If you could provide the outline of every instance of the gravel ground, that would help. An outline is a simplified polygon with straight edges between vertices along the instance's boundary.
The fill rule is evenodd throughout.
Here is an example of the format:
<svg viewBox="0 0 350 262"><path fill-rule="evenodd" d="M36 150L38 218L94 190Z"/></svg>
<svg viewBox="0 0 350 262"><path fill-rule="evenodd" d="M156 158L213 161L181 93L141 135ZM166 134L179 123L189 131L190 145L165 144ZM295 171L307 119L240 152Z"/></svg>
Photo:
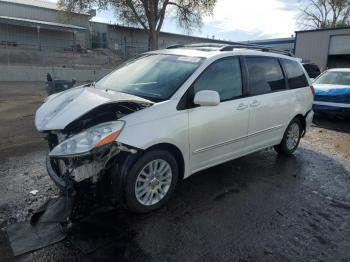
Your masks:
<svg viewBox="0 0 350 262"><path fill-rule="evenodd" d="M49 197L58 193L46 173L44 165L46 150L46 144L42 136L35 131L33 123L33 114L44 98L43 83L0 83L0 119L3 124L0 130L0 261L94 261L98 260L137 261L288 261L350 261L350 123L331 119L315 119L315 124L303 140L294 157L286 158L279 157L273 150L265 150L227 163L193 175L184 182L166 207L147 215L133 215L119 208L95 214L81 222L74 227L71 241L65 241L19 257L13 258L4 229L6 225L29 219L33 211ZM31 189L40 191L34 196L30 194Z"/></svg>

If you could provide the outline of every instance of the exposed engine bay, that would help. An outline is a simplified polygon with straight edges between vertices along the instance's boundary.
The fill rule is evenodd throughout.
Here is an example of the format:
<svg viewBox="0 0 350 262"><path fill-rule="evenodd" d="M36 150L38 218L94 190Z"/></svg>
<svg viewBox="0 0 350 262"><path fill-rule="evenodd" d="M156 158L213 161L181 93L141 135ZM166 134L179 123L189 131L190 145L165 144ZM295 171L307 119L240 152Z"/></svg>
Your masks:
<svg viewBox="0 0 350 262"><path fill-rule="evenodd" d="M95 148L87 153L71 156L51 156L47 155L47 169L50 176L62 193L72 204L71 206L70 219L74 221L87 214L90 210L95 202L99 200L117 201L120 179L117 177L120 172L120 161L125 161L127 157L137 153L138 149L114 141L112 142ZM153 105L149 103L131 102L116 102L101 105L84 114L74 121L70 123L62 130L46 131L50 153L56 147L68 139L90 128L103 123L117 120L127 115Z"/></svg>
<svg viewBox="0 0 350 262"><path fill-rule="evenodd" d="M67 135L67 136L78 133L83 130L98 124L110 121L118 120L124 116L140 110L151 105L146 103L126 102L119 102L115 103L104 104L97 107L93 109L89 112L80 117L65 127L62 133Z"/></svg>

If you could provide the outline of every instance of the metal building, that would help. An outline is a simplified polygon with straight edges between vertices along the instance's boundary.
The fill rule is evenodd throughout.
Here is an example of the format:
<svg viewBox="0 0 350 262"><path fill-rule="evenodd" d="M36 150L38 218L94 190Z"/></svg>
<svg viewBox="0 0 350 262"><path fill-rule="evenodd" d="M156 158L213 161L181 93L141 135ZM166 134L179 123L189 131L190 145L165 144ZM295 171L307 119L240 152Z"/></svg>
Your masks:
<svg viewBox="0 0 350 262"><path fill-rule="evenodd" d="M129 57L146 51L148 50L148 35L145 30L138 28L95 22L91 22L90 26L92 38L92 46L98 48L108 48L116 51L125 57ZM164 32L160 32L158 40L158 45L160 49L173 45L178 44L201 43L205 42L208 43L214 43L233 44L236 42L225 41L217 39L206 38L172 33Z"/></svg>
<svg viewBox="0 0 350 262"><path fill-rule="evenodd" d="M281 50L286 51L292 53L294 53L295 38L294 37L290 37L288 38L282 38L268 39L258 40L244 41L241 43L253 44L267 46L272 48Z"/></svg>
<svg viewBox="0 0 350 262"><path fill-rule="evenodd" d="M39 49L49 49L60 50L72 48L79 46L84 48L90 46L89 35L89 21L92 15L83 13L67 13L57 7L56 3L38 0L0 0L0 45L5 46L21 47Z"/></svg>
<svg viewBox="0 0 350 262"><path fill-rule="evenodd" d="M295 53L296 56L302 58L306 62L312 62L318 65L323 70L329 68L350 67L350 27L342 27L340 28L320 29L316 30L298 31L296 32Z"/></svg>

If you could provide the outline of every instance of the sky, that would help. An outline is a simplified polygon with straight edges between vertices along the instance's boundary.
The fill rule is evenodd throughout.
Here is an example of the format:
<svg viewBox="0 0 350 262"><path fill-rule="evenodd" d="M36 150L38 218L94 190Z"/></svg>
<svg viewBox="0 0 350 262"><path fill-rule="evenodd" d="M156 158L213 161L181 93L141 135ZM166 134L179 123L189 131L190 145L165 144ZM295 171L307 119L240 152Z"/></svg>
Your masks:
<svg viewBox="0 0 350 262"><path fill-rule="evenodd" d="M190 35L200 36L226 40L235 41L255 40L271 38L290 37L296 29L296 18L301 0L239 0L218 0L214 10L214 14L210 17L204 17L202 29L191 32ZM170 15L166 20L161 31L175 33L186 34L186 32L177 25L176 18ZM116 24L118 23L113 11L98 11L97 16L93 18L93 21L103 22Z"/></svg>

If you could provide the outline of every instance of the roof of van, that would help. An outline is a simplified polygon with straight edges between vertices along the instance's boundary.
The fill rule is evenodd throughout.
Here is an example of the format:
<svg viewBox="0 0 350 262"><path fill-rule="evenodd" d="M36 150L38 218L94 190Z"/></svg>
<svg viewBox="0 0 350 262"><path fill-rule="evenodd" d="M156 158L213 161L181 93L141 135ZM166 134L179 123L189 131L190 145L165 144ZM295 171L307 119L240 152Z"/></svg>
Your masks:
<svg viewBox="0 0 350 262"><path fill-rule="evenodd" d="M299 61L301 61L301 59L282 54L264 51L254 50L243 48L236 48L231 51L209 50L194 49L184 48L179 47L179 48L164 49L153 51L148 52L148 53L159 54L165 54L176 55L196 57L207 58L218 56L229 53L235 55L252 55L265 56L281 58L289 59Z"/></svg>

